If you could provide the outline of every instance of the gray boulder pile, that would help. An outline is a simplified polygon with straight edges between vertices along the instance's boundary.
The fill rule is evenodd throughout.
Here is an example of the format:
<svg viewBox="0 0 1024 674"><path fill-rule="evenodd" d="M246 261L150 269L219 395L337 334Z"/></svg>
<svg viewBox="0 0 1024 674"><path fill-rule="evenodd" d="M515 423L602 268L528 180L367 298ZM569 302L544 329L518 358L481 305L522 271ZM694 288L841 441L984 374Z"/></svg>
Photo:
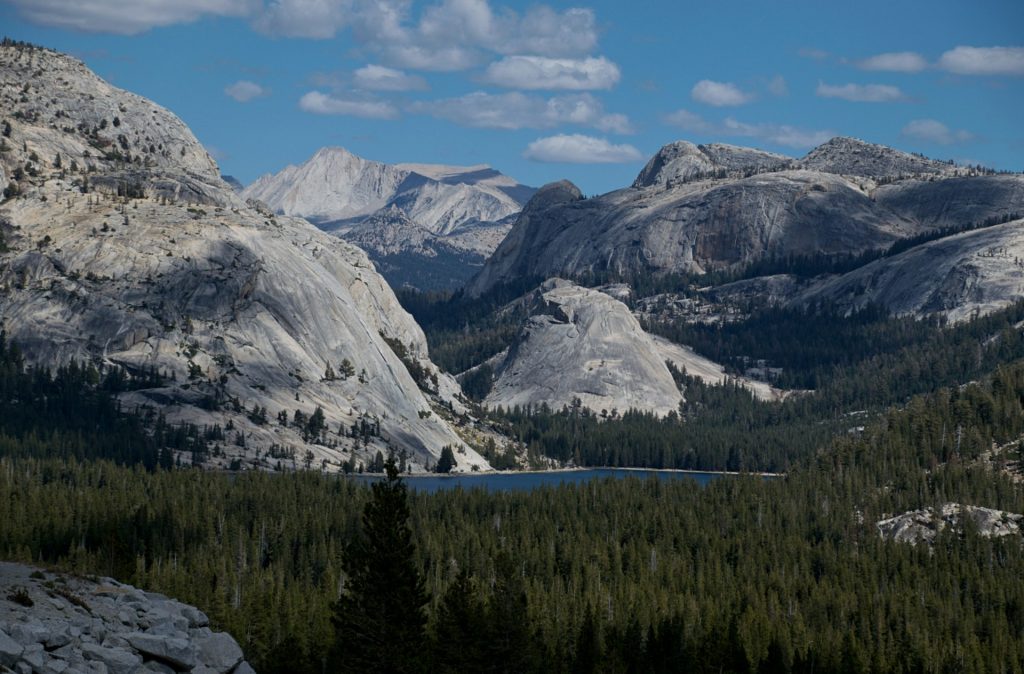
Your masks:
<svg viewBox="0 0 1024 674"><path fill-rule="evenodd" d="M0 671L22 674L115 674L191 672L197 674L249 674L254 672L236 641L227 633L213 631L206 615L197 608L156 593L146 592L108 578L86 579L63 576L18 564L0 563Z"/></svg>

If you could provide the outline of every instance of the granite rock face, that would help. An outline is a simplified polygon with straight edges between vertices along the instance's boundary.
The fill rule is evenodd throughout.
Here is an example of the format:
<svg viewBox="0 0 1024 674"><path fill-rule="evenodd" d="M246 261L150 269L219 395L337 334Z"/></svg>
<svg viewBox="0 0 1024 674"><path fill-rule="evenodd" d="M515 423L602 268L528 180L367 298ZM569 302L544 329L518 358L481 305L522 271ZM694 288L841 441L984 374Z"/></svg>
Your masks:
<svg viewBox="0 0 1024 674"><path fill-rule="evenodd" d="M638 188L657 186L666 187L709 177L747 174L790 167L794 163L791 158L754 149L722 144L696 145L686 141L678 141L664 146L647 164L633 183L633 187Z"/></svg>
<svg viewBox="0 0 1024 674"><path fill-rule="evenodd" d="M212 631L205 615L196 608L159 594L143 591L108 578L89 580L65 576L18 564L0 563L0 666L15 672L88 672L116 674L136 674L140 672L215 672L219 674L240 674L252 671L236 641L228 633Z"/></svg>
<svg viewBox="0 0 1024 674"><path fill-rule="evenodd" d="M1024 219L954 235L917 246L898 255L881 259L846 274L821 281L790 300L792 306L806 306L822 302L853 312L870 304L884 307L893 314L921 316L938 313L955 322L1004 308L1024 297Z"/></svg>
<svg viewBox="0 0 1024 674"><path fill-rule="evenodd" d="M797 163L804 169L835 174L873 178L896 178L925 175L934 176L951 176L957 174L957 167L951 164L904 152L895 149L849 137L836 137L824 143L811 151Z"/></svg>
<svg viewBox="0 0 1024 674"><path fill-rule="evenodd" d="M721 366L699 356L689 349L647 334L625 304L603 292L578 286L562 279L549 279L525 299L530 305L529 317L514 345L494 360L495 382L484 403L492 408L545 404L556 410L575 402L596 412L637 409L663 416L678 409L683 396L665 362L670 360L675 367L710 383L722 383L727 378ZM744 382L759 397L772 397L777 393L766 385Z"/></svg>
<svg viewBox="0 0 1024 674"><path fill-rule="evenodd" d="M967 520L980 535L991 538L1014 535L1019 537L1024 523L1024 515L1016 514L994 509L955 503L947 503L938 509L931 507L909 512L877 522L876 527L881 537L891 540L915 545L922 542L930 546L937 535L945 529L962 530Z"/></svg>
<svg viewBox="0 0 1024 674"><path fill-rule="evenodd" d="M1024 212L1024 175L991 175L848 138L836 138L799 159L726 145L697 146L683 141L667 145L648 163L631 187L588 199L578 198L578 190L565 183L544 188L522 212L512 230L468 287L473 295L521 278L613 276L629 279L644 275L740 268L753 260L793 256L844 255L883 249L897 240L952 225L961 226ZM572 193L572 198L552 199L551 195Z"/></svg>
<svg viewBox="0 0 1024 674"><path fill-rule="evenodd" d="M277 464L335 470L352 455L358 463L390 448L409 451L414 470L436 460L444 445L464 446L451 425L429 410L439 402L454 405L458 387L429 362L424 335L362 251L297 218L276 216L259 203L242 201L221 178L216 165L180 120L152 103L106 84L74 59L48 50L0 47L0 116L12 125L0 157L0 172L14 180L17 193L0 204L0 324L33 362L51 365L77 360L137 373L152 368L166 375L163 387L124 394L126 407L145 405L161 409L170 421L236 427L235 440L218 462L266 467ZM307 443L296 428L274 423L279 412L311 414L321 406L331 432L319 441ZM403 343L409 358L439 378L426 394L384 338ZM363 447L338 432L364 420L380 427L380 435ZM488 465L468 448L459 466ZM254 407L265 409L269 424L251 420ZM352 374L341 375L346 360ZM266 451L277 448L273 463Z"/></svg>
<svg viewBox="0 0 1024 674"><path fill-rule="evenodd" d="M375 261L390 257L390 263L403 267L419 265L436 268L439 256L462 255L465 270L456 283L460 286L495 248L511 227L512 218L535 191L485 165L466 167L420 164L388 164L367 160L340 148L323 148L304 164L288 167L277 174L264 176L243 191L243 196L264 201L277 213L305 217L324 229L364 248Z"/></svg>

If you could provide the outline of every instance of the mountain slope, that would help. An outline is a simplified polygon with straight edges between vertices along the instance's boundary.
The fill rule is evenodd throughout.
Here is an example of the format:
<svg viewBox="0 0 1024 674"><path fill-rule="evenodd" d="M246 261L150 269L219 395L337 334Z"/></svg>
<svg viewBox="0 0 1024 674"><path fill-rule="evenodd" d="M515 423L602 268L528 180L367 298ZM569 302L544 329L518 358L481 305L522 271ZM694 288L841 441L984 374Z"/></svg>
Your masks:
<svg viewBox="0 0 1024 674"><path fill-rule="evenodd" d="M414 466L436 461L444 444L463 446L453 428L431 411L430 401L384 337L403 345L424 386L450 399L458 387L442 375L434 385L423 335L362 251L296 218L280 217L243 201L221 179L216 165L180 119L147 100L109 86L71 57L36 48L0 47L0 116L12 125L0 156L0 176L14 186L0 207L0 324L34 362L51 365L77 359L136 372L155 368L166 376L162 388L125 393L125 404L158 407L173 421L235 429L211 461L318 466L337 471L342 461L367 462L377 451L406 450ZM487 465L483 459L466 449L459 466ZM305 422L319 405L327 428ZM272 421L281 413L288 426Z"/></svg>
<svg viewBox="0 0 1024 674"><path fill-rule="evenodd" d="M822 255L846 255L885 248L895 241L951 224L964 225L1024 211L1024 175L977 175L975 171L851 139L836 138L797 160L755 150L721 145L698 146L683 142L666 145L646 166L631 187L584 200L575 187L564 182L541 189L545 199L527 205L512 230L468 288L475 295L522 277L564 276L574 278L608 275L627 279L647 275L737 268L756 259ZM553 200L554 194L574 196Z"/></svg>
<svg viewBox="0 0 1024 674"><path fill-rule="evenodd" d="M573 405L574 401L596 412L642 410L662 416L678 410L684 398L666 362L713 385L723 383L727 378L723 368L687 348L647 334L625 304L599 290L589 289L556 278L547 280L536 290L520 300L529 304L529 315L512 347L489 362L495 374L492 387L484 402L487 406L507 408L546 405L556 410ZM766 384L743 381L758 397L771 398L779 394Z"/></svg>
<svg viewBox="0 0 1024 674"><path fill-rule="evenodd" d="M453 250L462 258L450 272L458 276L449 286L461 285L494 249L511 226L508 219L520 210L533 191L487 166L456 167L424 164L387 164L363 159L341 148L323 148L301 165L288 167L277 174L264 176L243 191L243 197L261 200L278 213L306 217L322 228L361 246L377 260L402 254L408 261L400 267L415 278L415 266L419 264L436 273L436 258ZM399 236L373 230L380 223ZM383 237L389 241L380 245L378 237ZM400 211L403 217L395 218L395 211Z"/></svg>
<svg viewBox="0 0 1024 674"><path fill-rule="evenodd" d="M1024 297L1024 219L974 230L923 244L897 255L879 260L844 275L824 281L798 295L791 303L801 307L822 302L850 310L860 309L869 304L881 306L895 314L942 314L954 321L965 320L976 314L984 314L1006 307Z"/></svg>

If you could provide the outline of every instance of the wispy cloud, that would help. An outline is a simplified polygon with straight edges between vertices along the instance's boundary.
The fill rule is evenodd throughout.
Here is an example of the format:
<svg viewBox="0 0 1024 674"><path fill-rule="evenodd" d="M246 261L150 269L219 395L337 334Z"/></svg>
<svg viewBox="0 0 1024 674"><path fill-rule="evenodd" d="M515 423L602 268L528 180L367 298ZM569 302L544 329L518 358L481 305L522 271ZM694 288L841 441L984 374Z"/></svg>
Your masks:
<svg viewBox="0 0 1024 674"><path fill-rule="evenodd" d="M613 144L606 139L577 134L567 135L562 134L539 139L529 144L523 155L527 159L540 162L593 164L602 163L625 163L644 160L644 156L637 148L627 144Z"/></svg>
<svg viewBox="0 0 1024 674"><path fill-rule="evenodd" d="M691 91L691 97L696 101L709 105L718 107L729 106L738 106L749 102L754 99L752 95L741 90L733 83L702 80L695 84Z"/></svg>
<svg viewBox="0 0 1024 674"><path fill-rule="evenodd" d="M857 62L857 66L863 70L914 73L922 71L928 67L928 62L923 56L915 52L904 51L884 53L869 57Z"/></svg>
<svg viewBox="0 0 1024 674"><path fill-rule="evenodd" d="M66 0L7 0L28 20L39 24L80 31L126 35L136 34L158 27L190 22L206 16L246 17L251 15L259 5L259 0L149 0L142 2L135 0L79 0L71 3Z"/></svg>
<svg viewBox="0 0 1024 674"><path fill-rule="evenodd" d="M768 91L771 95L779 97L788 95L788 85L785 79L782 75L776 75L768 81L766 87Z"/></svg>
<svg viewBox="0 0 1024 674"><path fill-rule="evenodd" d="M903 101L908 99L899 88L895 86L879 84L859 84L831 85L819 82L815 93L820 97L829 98L837 98L849 101L878 103Z"/></svg>
<svg viewBox="0 0 1024 674"><path fill-rule="evenodd" d="M398 110L390 103L384 101L353 99L330 95L317 91L311 91L302 96L299 102L300 109L314 114L351 116L375 119L393 119L399 116Z"/></svg>
<svg viewBox="0 0 1024 674"><path fill-rule="evenodd" d="M258 84L247 80L242 80L234 83L223 90L225 94L236 101L241 103L245 103L257 98L269 95L269 90Z"/></svg>
<svg viewBox="0 0 1024 674"><path fill-rule="evenodd" d="M621 75L617 65L603 57L578 59L560 59L536 56L510 56L489 65L485 75L485 81L507 88L534 90L586 90L611 89L619 82Z"/></svg>
<svg viewBox="0 0 1024 674"><path fill-rule="evenodd" d="M415 16L411 0L75 0L8 0L24 18L36 23L74 30L132 35L157 27L191 22L209 16L246 18L254 29L268 35L293 38L330 39L349 29L356 44L393 66L419 70L438 71L462 70L486 62L488 54L545 56L555 58L577 58L593 53L600 33L594 12L586 8L557 9L539 4L521 12L502 6L493 6L489 0L442 0L426 6Z"/></svg>
<svg viewBox="0 0 1024 674"><path fill-rule="evenodd" d="M959 46L942 54L938 63L939 67L956 74L967 75L1010 75L1017 76L1024 75L1024 47L984 47Z"/></svg>
<svg viewBox="0 0 1024 674"><path fill-rule="evenodd" d="M564 124L592 127L605 132L630 133L632 128L626 115L605 113L602 103L590 94L570 94L547 98L515 92L500 94L491 94L484 92L475 92L454 98L415 102L409 109L413 112L427 114L465 126L511 130L527 128L550 128Z"/></svg>
<svg viewBox="0 0 1024 674"><path fill-rule="evenodd" d="M425 79L421 77L407 74L402 71L374 64L369 64L353 72L353 84L356 88L374 91L408 91L425 90L429 88Z"/></svg>
<svg viewBox="0 0 1024 674"><path fill-rule="evenodd" d="M664 122L690 132L706 135L753 138L777 145L802 149L817 146L835 136L834 132L826 130L813 130L781 124L765 123L748 124L729 117L719 122L710 121L685 109L680 109L666 116Z"/></svg>
<svg viewBox="0 0 1024 674"><path fill-rule="evenodd" d="M952 130L944 124L934 119L920 119L909 122L902 130L902 134L907 137L927 142L945 145L967 142L974 138L974 134L964 130Z"/></svg>

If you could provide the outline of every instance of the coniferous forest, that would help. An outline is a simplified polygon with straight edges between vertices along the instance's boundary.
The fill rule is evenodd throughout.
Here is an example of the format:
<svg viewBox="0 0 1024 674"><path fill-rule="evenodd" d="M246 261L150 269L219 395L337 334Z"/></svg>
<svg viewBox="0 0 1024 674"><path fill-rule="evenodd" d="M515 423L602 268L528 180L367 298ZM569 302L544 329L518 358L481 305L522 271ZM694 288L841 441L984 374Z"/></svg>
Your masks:
<svg viewBox="0 0 1024 674"><path fill-rule="evenodd" d="M729 477L700 488L687 482L620 480L523 492L444 491L434 494L408 493L397 475L372 487L313 472L220 474L187 468L167 469L141 455L79 451L65 439L62 452L42 452L30 412L3 415L4 456L0 463L0 556L81 573L107 575L195 603L238 639L259 672L302 672L357 671L632 672L692 671L725 672L1021 672L1024 668L1024 555L1019 537L986 538L970 527L942 531L931 546L882 540L874 523L891 514L952 502L1023 512L1024 493L986 452L1010 444L1000 461L1020 456L1016 442L1024 431L1024 367L1009 349L972 385L947 387L906 400L858 431L842 432L790 455L785 478ZM95 376L35 372L19 364L16 349L6 346L4 404L62 387L83 394L67 398L101 406L110 398ZM106 447L105 432L120 438L133 417L115 409L90 441ZM700 395L735 396L735 391L707 391ZM55 426L57 437L73 435Z"/></svg>

